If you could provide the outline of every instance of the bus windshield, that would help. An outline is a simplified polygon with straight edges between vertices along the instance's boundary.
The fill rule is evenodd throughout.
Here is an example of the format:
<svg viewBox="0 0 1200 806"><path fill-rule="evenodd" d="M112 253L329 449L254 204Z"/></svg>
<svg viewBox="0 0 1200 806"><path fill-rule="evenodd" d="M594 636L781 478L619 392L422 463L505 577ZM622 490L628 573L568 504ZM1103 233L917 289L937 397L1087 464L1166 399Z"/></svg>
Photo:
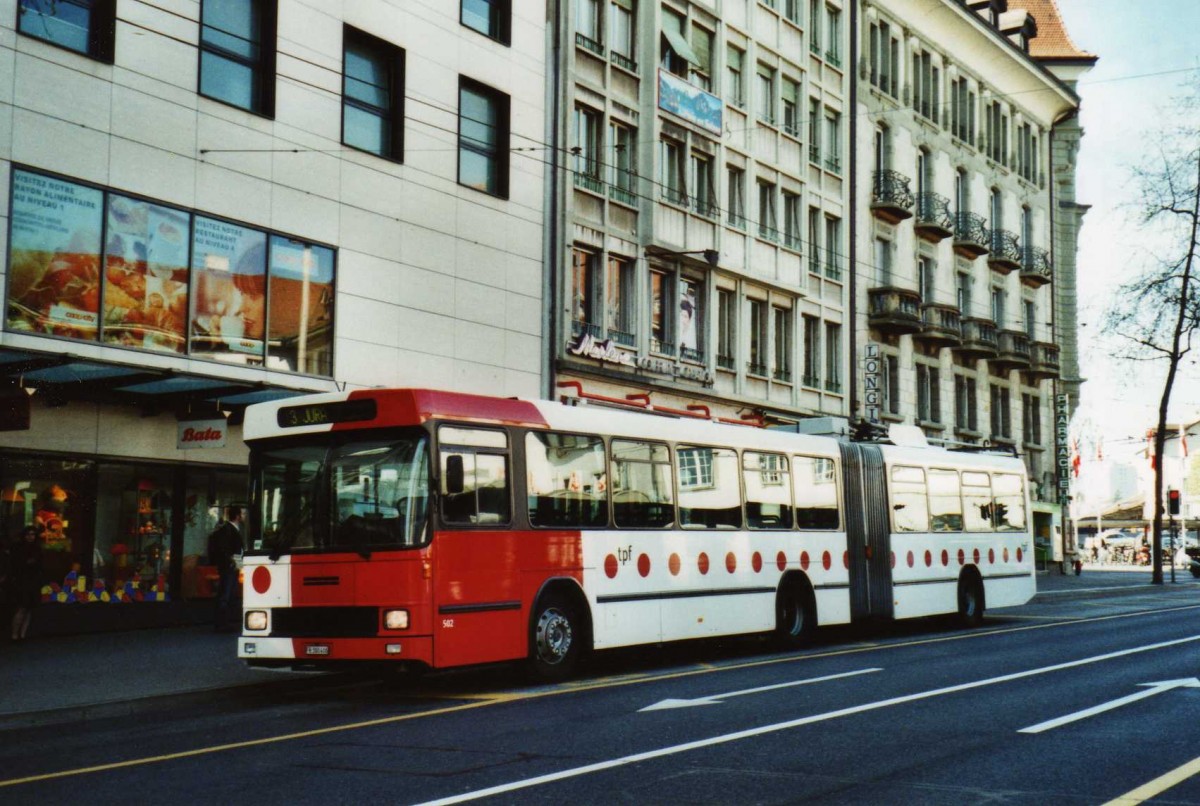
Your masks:
<svg viewBox="0 0 1200 806"><path fill-rule="evenodd" d="M400 438L364 440L336 444L316 443L283 447L274 445L255 452L258 534L249 553L266 553L276 557L290 551L356 551L367 557L372 550L416 547L426 543L429 487L428 438L423 432Z"/></svg>

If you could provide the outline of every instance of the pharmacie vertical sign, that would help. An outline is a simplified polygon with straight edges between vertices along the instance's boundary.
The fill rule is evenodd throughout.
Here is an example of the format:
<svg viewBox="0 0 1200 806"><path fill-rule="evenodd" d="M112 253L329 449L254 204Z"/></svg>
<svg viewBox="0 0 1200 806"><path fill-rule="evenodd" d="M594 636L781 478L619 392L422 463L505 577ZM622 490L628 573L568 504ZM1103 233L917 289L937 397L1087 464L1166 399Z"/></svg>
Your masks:
<svg viewBox="0 0 1200 806"><path fill-rule="evenodd" d="M864 382L864 414L867 421L874 423L879 423L882 403L880 384L881 368L881 356L879 344L867 342L864 346L863 374Z"/></svg>
<svg viewBox="0 0 1200 806"><path fill-rule="evenodd" d="M1055 399L1055 428L1056 462L1059 503L1065 505L1069 503L1070 495L1071 462L1069 432L1069 394L1056 394Z"/></svg>

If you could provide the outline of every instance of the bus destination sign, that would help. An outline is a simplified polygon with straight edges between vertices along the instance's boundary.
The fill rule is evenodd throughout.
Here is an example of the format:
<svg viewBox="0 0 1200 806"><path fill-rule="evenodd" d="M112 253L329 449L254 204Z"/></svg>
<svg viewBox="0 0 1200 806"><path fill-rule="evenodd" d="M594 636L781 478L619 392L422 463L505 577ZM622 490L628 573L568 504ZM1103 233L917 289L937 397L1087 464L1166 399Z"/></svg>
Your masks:
<svg viewBox="0 0 1200 806"><path fill-rule="evenodd" d="M277 411L277 424L283 428L324 425L338 423L368 421L373 420L377 413L376 401L371 399L362 399L283 407Z"/></svg>

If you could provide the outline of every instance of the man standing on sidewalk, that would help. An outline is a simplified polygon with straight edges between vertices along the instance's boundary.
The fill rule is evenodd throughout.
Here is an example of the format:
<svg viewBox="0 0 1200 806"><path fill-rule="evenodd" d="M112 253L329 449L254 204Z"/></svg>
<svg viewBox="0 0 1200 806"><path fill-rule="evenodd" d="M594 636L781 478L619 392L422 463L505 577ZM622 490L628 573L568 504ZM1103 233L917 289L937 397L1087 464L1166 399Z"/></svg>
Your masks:
<svg viewBox="0 0 1200 806"><path fill-rule="evenodd" d="M243 543L241 530L242 516L241 507L228 505L225 509L225 520L210 534L208 542L208 552L209 562L216 567L219 573L219 579L215 612L214 630L219 632L227 629L230 610L234 603L238 574L235 556L243 552Z"/></svg>

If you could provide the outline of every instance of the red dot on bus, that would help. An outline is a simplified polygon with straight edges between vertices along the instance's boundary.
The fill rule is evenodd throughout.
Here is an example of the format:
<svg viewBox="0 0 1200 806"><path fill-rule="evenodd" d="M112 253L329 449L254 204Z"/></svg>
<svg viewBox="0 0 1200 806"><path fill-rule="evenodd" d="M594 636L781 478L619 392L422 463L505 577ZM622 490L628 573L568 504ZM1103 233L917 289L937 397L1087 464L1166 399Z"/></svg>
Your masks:
<svg viewBox="0 0 1200 806"><path fill-rule="evenodd" d="M896 557L895 552L890 552L890 566L894 569L896 565Z"/></svg>
<svg viewBox="0 0 1200 806"><path fill-rule="evenodd" d="M843 556L843 562L844 568L848 569L850 564L848 551L844 551Z"/></svg>
<svg viewBox="0 0 1200 806"><path fill-rule="evenodd" d="M979 549L975 547L973 554L973 561L975 564L979 564L981 558L981 554Z"/></svg>
<svg viewBox="0 0 1200 806"><path fill-rule="evenodd" d="M822 557L822 564L823 568L827 571L831 569L832 563L832 559L831 555L829 551L824 551Z"/></svg>
<svg viewBox="0 0 1200 806"><path fill-rule="evenodd" d="M761 554L755 551L752 555L752 567L755 573L760 573L763 564Z"/></svg>
<svg viewBox="0 0 1200 806"><path fill-rule="evenodd" d="M943 549L941 553L941 562L943 566L948 566L949 560L949 554L947 549Z"/></svg>
<svg viewBox="0 0 1200 806"><path fill-rule="evenodd" d="M801 553L800 561L801 567L804 571L808 570L810 564L810 560L807 550Z"/></svg>
<svg viewBox="0 0 1200 806"><path fill-rule="evenodd" d="M915 562L914 554L911 550L907 552L907 556L906 558L907 564L910 568L913 567Z"/></svg>
<svg viewBox="0 0 1200 806"><path fill-rule="evenodd" d="M785 570L787 563L786 555L783 551L777 552L776 564L779 571L781 572Z"/></svg>
<svg viewBox="0 0 1200 806"><path fill-rule="evenodd" d="M1004 547L1002 556L1004 564L1009 562L1009 551L1007 547Z"/></svg>
<svg viewBox="0 0 1200 806"><path fill-rule="evenodd" d="M932 552L929 550L925 550L925 563L927 567L931 567L933 561Z"/></svg>
<svg viewBox="0 0 1200 806"><path fill-rule="evenodd" d="M1016 550L1016 559L1017 563L1022 563L1022 550L1019 546Z"/></svg>
<svg viewBox="0 0 1200 806"><path fill-rule="evenodd" d="M638 560L638 569L639 573L642 577L646 577L650 573L651 565L650 558L645 554L640 554Z"/></svg>
<svg viewBox="0 0 1200 806"><path fill-rule="evenodd" d="M265 566L258 566L254 571L252 575L252 584L255 591L259 594L265 594L270 587L271 581L271 575L269 569Z"/></svg>
<svg viewBox="0 0 1200 806"><path fill-rule="evenodd" d="M605 560L605 573L610 578L615 578L618 571L618 561L614 554L608 554Z"/></svg>
<svg viewBox="0 0 1200 806"><path fill-rule="evenodd" d="M737 566L737 560L735 554L731 552L728 552L725 559L725 564L726 568L729 573L735 573Z"/></svg>
<svg viewBox="0 0 1200 806"><path fill-rule="evenodd" d="M957 559L960 565L965 564L965 553L963 549L959 549L957 555Z"/></svg>
<svg viewBox="0 0 1200 806"><path fill-rule="evenodd" d="M671 575L675 576L679 574L681 567L681 561L679 555L675 553L671 553L668 564Z"/></svg>
<svg viewBox="0 0 1200 806"><path fill-rule="evenodd" d="M989 564L994 564L995 560L995 553L993 548L989 548L988 553L988 560Z"/></svg>
<svg viewBox="0 0 1200 806"><path fill-rule="evenodd" d="M707 575L709 568L709 559L707 553L701 552L698 558L698 569L702 575Z"/></svg>

